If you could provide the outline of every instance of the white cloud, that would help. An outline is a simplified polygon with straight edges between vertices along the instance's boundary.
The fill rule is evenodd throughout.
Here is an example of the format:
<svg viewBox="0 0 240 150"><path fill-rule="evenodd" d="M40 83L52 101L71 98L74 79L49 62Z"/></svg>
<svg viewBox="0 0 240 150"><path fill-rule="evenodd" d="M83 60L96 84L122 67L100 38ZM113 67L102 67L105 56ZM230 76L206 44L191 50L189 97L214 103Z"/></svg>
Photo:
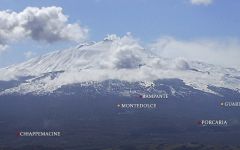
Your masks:
<svg viewBox="0 0 240 150"><path fill-rule="evenodd" d="M114 41L111 47L110 52L111 52L110 56L112 56L111 59L114 66L119 69L123 68L127 69L126 68L130 69L131 68L136 68L141 64L143 63L142 57L145 55L144 52L144 48L139 44L137 39L136 39L131 36L131 33L126 33L128 34L119 39Z"/></svg>
<svg viewBox="0 0 240 150"><path fill-rule="evenodd" d="M197 60L207 62L213 64L221 65L227 67L238 67L239 69L240 63L239 59L240 57L240 40L231 38L227 39L210 39L188 40L178 40L172 37L162 37L153 44L151 44L150 49L151 47L152 51L164 57L174 58L179 57L183 57L189 60Z"/></svg>
<svg viewBox="0 0 240 150"><path fill-rule="evenodd" d="M190 3L194 5L209 5L213 3L213 0L190 0Z"/></svg>
<svg viewBox="0 0 240 150"><path fill-rule="evenodd" d="M4 52L4 50L5 52L8 47L7 45L1 45L0 43L0 54Z"/></svg>
<svg viewBox="0 0 240 150"><path fill-rule="evenodd" d="M53 6L54 7L44 7L40 8L34 7L28 7L20 12L16 12L8 10L0 11L0 48L6 47L9 43L20 40L26 38L30 38L37 41L54 42L64 40L77 41L81 41L86 39L88 31L88 29L83 27L76 23L68 23L68 16L64 15L61 7L57 7Z"/></svg>
<svg viewBox="0 0 240 150"><path fill-rule="evenodd" d="M36 56L36 53L31 51L28 51L24 53L24 56L28 59L33 57Z"/></svg>

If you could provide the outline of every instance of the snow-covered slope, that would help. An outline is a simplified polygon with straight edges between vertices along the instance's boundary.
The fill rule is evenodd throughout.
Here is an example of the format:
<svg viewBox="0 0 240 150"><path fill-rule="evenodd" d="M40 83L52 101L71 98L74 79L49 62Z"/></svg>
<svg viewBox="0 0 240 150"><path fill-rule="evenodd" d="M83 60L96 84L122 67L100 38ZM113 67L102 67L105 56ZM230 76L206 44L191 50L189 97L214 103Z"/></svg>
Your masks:
<svg viewBox="0 0 240 150"><path fill-rule="evenodd" d="M85 43L66 50L52 52L42 56L34 58L20 64L9 66L10 67L0 69L0 81L18 80L23 77L28 78L24 83L4 90L0 94L4 94L16 92L21 93L40 92L53 92L63 86L77 83L90 82L95 81L99 82L107 80L119 80L131 82L137 82L139 81L148 84L159 79L181 79L185 84L194 88L206 92L215 93L207 87L209 86L222 87L234 90L239 92L240 86L240 73L238 70L231 68L225 68L195 61L188 61L181 58L171 59L163 58L141 46L131 35L127 35L120 38L115 35L110 35L103 40L104 41Z"/></svg>

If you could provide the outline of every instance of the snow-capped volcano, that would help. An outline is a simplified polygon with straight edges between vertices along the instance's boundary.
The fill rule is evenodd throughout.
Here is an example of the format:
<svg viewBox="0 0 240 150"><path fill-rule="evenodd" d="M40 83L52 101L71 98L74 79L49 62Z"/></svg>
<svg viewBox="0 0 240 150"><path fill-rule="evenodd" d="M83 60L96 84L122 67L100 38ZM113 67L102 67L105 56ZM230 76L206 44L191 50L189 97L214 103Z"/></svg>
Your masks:
<svg viewBox="0 0 240 150"><path fill-rule="evenodd" d="M147 86L147 84L159 79L180 79L187 85L202 91L217 94L207 87L212 86L226 88L237 91L240 89L240 73L238 70L231 68L225 68L195 61L187 61L181 58L171 59L161 57L140 45L138 41L131 37L131 35L127 35L120 38L115 35L110 35L103 40L104 41L86 43L64 50L52 52L29 60L20 64L14 65L0 69L0 81L20 80L25 77L25 81L13 87L3 89L1 94L11 93L16 92L20 93L43 92L53 92L65 85L87 82L101 82L107 80L117 80L131 82L140 82Z"/></svg>

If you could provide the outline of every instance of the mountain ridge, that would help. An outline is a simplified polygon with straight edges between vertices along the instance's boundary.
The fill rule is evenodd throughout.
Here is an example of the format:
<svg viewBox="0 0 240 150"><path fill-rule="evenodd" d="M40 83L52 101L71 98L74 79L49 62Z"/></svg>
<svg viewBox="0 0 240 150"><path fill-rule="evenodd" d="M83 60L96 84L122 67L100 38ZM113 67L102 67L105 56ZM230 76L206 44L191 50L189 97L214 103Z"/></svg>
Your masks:
<svg viewBox="0 0 240 150"><path fill-rule="evenodd" d="M0 69L0 80L6 81L17 80L23 77L32 77L15 87L9 88L1 92L1 94L11 93L10 91L29 93L34 91L43 92L53 92L63 86L78 83L95 81L100 82L107 80L120 80L130 82L149 82L151 83L159 79L181 79L186 85L207 93L218 94L207 87L212 86L230 89L239 92L240 86L240 71L233 68L225 68L197 61L189 61L182 58L171 59L161 57L140 45L138 41L129 34L122 37L118 37L115 35L108 35L103 41L97 42L92 42L84 43L68 49L52 52L29 60L19 64Z"/></svg>

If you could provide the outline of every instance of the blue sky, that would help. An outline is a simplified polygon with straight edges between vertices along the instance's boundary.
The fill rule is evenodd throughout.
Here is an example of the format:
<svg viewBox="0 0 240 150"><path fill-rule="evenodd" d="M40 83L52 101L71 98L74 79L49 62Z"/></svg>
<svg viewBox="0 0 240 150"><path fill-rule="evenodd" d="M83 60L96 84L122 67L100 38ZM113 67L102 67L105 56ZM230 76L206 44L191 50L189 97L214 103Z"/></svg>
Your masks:
<svg viewBox="0 0 240 150"><path fill-rule="evenodd" d="M181 41L193 41L197 39L224 39L239 39L240 33L239 26L240 28L240 1L232 0L214 0L211 4L205 5L203 4L195 5L188 0L123 0L119 1L115 0L68 0L48 1L44 0L38 1L10 0L2 0L0 6L0 12L9 9L13 11L20 12L29 6L36 7L42 7L55 6L62 7L64 15L69 16L69 23L79 23L81 26L89 29L88 36L88 40L93 40L97 41L103 39L108 34L112 34L123 35L127 32L132 32L133 36L139 38L144 43L151 43L164 36L169 36ZM75 44L74 42L60 41L49 43L42 41L38 42L31 39L25 39L16 41L10 43L6 51L2 52L0 55L0 67L6 66L11 64L20 62L26 60L24 53L31 51L36 55L42 54L53 50L66 48Z"/></svg>

